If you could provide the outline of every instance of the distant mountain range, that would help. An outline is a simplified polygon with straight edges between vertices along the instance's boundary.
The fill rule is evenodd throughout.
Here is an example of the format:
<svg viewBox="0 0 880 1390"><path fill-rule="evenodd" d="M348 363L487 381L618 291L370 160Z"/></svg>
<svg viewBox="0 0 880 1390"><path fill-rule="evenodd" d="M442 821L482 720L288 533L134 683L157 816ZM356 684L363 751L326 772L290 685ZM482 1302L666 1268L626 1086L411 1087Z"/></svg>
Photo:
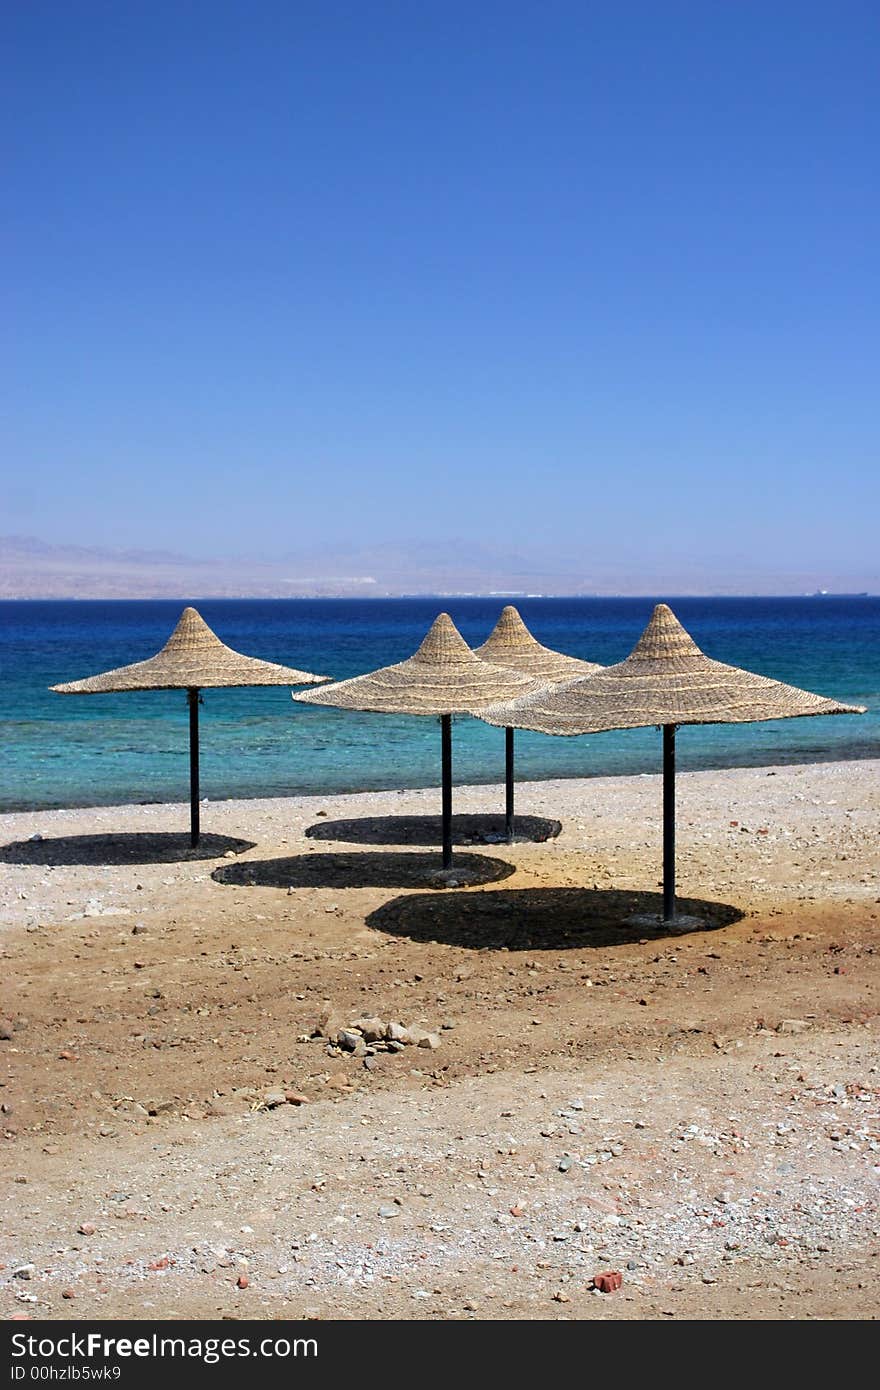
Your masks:
<svg viewBox="0 0 880 1390"><path fill-rule="evenodd" d="M781 574L769 568L740 568L717 575L704 566L678 561L668 567L646 566L636 572L624 564L595 563L587 557L581 567L570 557L560 556L556 562L541 561L518 552L460 541L311 549L270 561L233 557L198 559L160 550L118 549L49 544L33 537L0 537L0 599L95 599L241 597L392 597L410 594L459 595L562 595L807 594L819 591L880 592L880 572L844 574L817 571Z"/></svg>

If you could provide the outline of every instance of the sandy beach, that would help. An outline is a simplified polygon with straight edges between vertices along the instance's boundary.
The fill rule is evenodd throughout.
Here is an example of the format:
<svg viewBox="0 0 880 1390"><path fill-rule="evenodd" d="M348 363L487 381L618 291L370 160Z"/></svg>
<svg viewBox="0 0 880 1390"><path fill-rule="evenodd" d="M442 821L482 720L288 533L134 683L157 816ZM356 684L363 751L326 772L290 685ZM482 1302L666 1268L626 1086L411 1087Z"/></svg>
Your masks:
<svg viewBox="0 0 880 1390"><path fill-rule="evenodd" d="M0 1316L168 1318L874 1318L880 1289L878 990L880 762L867 761L681 774L678 780L678 865L681 908L702 923L686 933L632 924L660 902L660 779L644 776L520 784L517 807L546 840L500 844L484 817L501 818L501 787L456 788L455 814L464 818L457 887L438 888L430 818L440 810L437 790L209 803L202 807L203 846L187 851L187 807L153 804L0 816L2 996L0 1022ZM410 1041L340 1048L327 1035L370 1018L410 1028ZM616 1293L593 1292L592 1277L611 1270L623 1275Z"/></svg>

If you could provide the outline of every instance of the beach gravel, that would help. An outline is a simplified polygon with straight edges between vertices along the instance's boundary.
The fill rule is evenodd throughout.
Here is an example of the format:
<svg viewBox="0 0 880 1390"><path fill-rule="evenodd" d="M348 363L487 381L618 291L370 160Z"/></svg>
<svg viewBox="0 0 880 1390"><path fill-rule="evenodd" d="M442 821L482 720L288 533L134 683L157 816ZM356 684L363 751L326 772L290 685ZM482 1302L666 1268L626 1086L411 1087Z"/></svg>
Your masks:
<svg viewBox="0 0 880 1390"><path fill-rule="evenodd" d="M878 1064L880 763L871 761L681 774L677 791L681 930L658 923L661 799L655 776L525 783L517 790L522 811L562 821L559 837L539 843L468 845L477 886L430 887L425 845L395 844L394 819L436 813L435 790L209 803L201 809L208 840L196 856L186 850L183 806L136 806L22 813L0 817L0 1152L0 1316L77 1319L247 1316L257 1318L875 1318L880 1280L880 1068ZM457 812L501 812L502 788L456 788ZM322 809L320 854L307 833Z"/></svg>

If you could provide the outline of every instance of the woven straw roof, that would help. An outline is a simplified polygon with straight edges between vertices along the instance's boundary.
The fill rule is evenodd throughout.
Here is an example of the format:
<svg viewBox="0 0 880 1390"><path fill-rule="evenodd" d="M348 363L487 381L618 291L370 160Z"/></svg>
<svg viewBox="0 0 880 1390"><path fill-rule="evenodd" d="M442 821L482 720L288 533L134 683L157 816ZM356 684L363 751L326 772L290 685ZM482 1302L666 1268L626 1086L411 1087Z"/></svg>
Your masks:
<svg viewBox="0 0 880 1390"><path fill-rule="evenodd" d="M187 607L162 650L150 659L122 667L85 679L51 687L57 693L82 694L182 688L318 684L327 678L243 655L223 644L194 608Z"/></svg>
<svg viewBox="0 0 880 1390"><path fill-rule="evenodd" d="M522 674L481 660L469 647L447 614L442 612L435 620L415 654L406 660L368 674L334 683L317 691L293 694L293 699L303 703L328 705L360 711L420 715L471 713L503 700L507 700L541 689L539 683Z"/></svg>
<svg viewBox="0 0 880 1390"><path fill-rule="evenodd" d="M508 604L503 610L490 637L474 651L485 661L519 671L545 683L566 682L602 670L600 665L569 656L548 648L537 641L525 624L517 609Z"/></svg>
<svg viewBox="0 0 880 1390"><path fill-rule="evenodd" d="M705 656L666 604L659 604L631 655L622 662L562 686L550 688L481 713L486 722L559 735L574 735L614 729L670 724L735 723L801 716L865 712L862 707L850 706L714 660Z"/></svg>

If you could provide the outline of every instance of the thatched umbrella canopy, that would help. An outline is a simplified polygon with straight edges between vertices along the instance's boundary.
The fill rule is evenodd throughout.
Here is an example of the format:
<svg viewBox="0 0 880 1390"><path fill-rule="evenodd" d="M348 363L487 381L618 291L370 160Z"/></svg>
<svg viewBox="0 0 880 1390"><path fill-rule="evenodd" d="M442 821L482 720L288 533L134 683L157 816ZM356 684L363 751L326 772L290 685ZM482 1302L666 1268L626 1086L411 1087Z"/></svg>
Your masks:
<svg viewBox="0 0 880 1390"><path fill-rule="evenodd" d="M186 607L165 646L151 658L84 679L50 687L53 691L63 694L93 694L174 689L187 689L190 724L190 768L191 842L194 847L199 840L199 745L198 722L199 693L201 688L317 684L330 679L240 654L223 643L193 607Z"/></svg>
<svg viewBox="0 0 880 1390"><path fill-rule="evenodd" d="M569 656L548 648L537 641L514 606L508 604L503 610L489 638L474 651L484 660L520 672L549 685L565 682L602 670L601 665ZM514 839L514 729L508 726L505 730L505 828L508 844Z"/></svg>
<svg viewBox="0 0 880 1390"><path fill-rule="evenodd" d="M357 711L440 717L441 724L442 779L443 869L452 867L451 824L452 751L451 738L451 717L456 714L474 714L493 704L537 691L541 684L520 673L483 661L469 648L447 613L438 615L413 657L373 672L334 683L316 691L293 694L293 699L301 703L333 706Z"/></svg>
<svg viewBox="0 0 880 1390"><path fill-rule="evenodd" d="M493 725L528 729L555 735L574 735L655 725L663 727L664 885L663 921L670 922L675 919L675 834L674 815L675 731L678 724L738 723L829 714L864 713L863 707L847 705L717 661L705 656L666 604L658 604L635 649L626 660L569 684L542 690L511 703L482 712L480 717Z"/></svg>

